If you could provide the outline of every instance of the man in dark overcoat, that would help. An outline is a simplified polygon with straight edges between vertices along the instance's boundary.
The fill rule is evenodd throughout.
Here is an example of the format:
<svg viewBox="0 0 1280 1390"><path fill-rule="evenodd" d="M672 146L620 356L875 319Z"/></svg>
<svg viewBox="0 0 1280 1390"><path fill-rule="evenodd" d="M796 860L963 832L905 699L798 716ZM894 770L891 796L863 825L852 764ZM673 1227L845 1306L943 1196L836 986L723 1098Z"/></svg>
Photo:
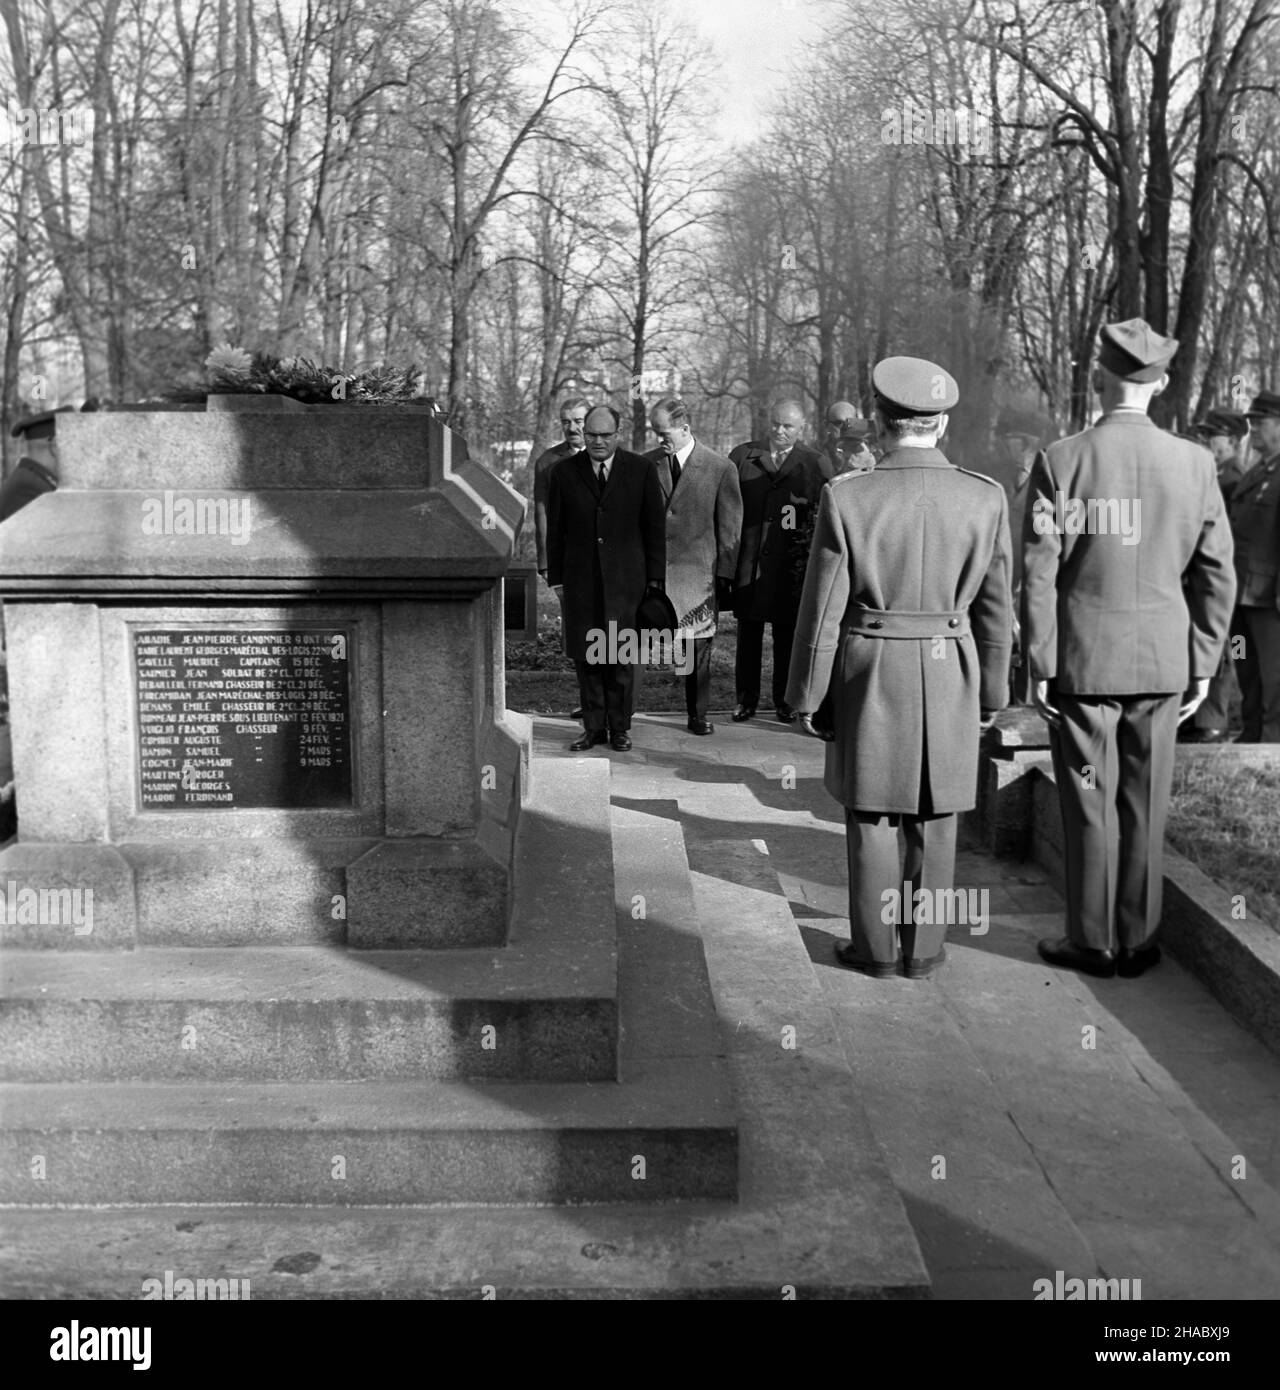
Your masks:
<svg viewBox="0 0 1280 1390"><path fill-rule="evenodd" d="M1235 541L1235 562L1238 584L1238 603L1232 632L1242 638L1241 656L1236 665L1241 687L1243 730L1237 741L1244 743L1280 743L1280 394L1264 390L1255 397L1248 413L1260 457L1239 481L1231 498L1230 515Z"/></svg>
<svg viewBox="0 0 1280 1390"><path fill-rule="evenodd" d="M815 506L825 478L821 455L799 442L804 428L804 410L796 401L781 401L772 407L769 441L738 445L728 456L737 466L743 506L743 524L732 600L737 624L735 675L738 705L731 717L738 723L755 716L761 692L764 628L770 624L774 651L770 694L779 720L790 723L796 716L786 700L786 688L799 596L793 577L794 541L807 525L809 509Z"/></svg>
<svg viewBox="0 0 1280 1390"><path fill-rule="evenodd" d="M540 454L534 462L533 495L537 568L544 581L547 576L547 505L551 470L563 459L581 452L585 444L584 434L586 413L590 408L590 402L580 397L569 397L560 404L559 416L563 439Z"/></svg>
<svg viewBox="0 0 1280 1390"><path fill-rule="evenodd" d="M829 718L825 787L846 809L851 941L835 951L842 964L879 978L897 973L895 930L900 931L904 971L910 978L925 978L943 958L947 911L934 909L952 903L957 813L974 807L980 731L1006 703L1012 628L1010 589L1011 545L1005 492L992 479L957 468L937 447L959 394L955 381L940 366L920 359L893 356L872 371L885 454L873 471L837 476L822 492L802 596L787 696L807 732L815 732L814 714L827 702ZM907 840L905 864L899 861L899 827Z"/></svg>
<svg viewBox="0 0 1280 1390"><path fill-rule="evenodd" d="M1231 501L1235 488L1246 470L1247 440L1250 425L1244 414L1216 407L1210 410L1192 431L1194 437L1204 443L1214 457L1220 489L1229 515ZM1222 743L1231 741L1229 713L1232 692L1235 682L1234 665L1229 642L1225 647L1217 671L1211 681L1208 695L1193 717L1179 729L1178 739L1185 742Z"/></svg>
<svg viewBox="0 0 1280 1390"><path fill-rule="evenodd" d="M617 448L621 417L610 406L595 406L585 421L586 450L558 463L550 474L547 513L548 581L562 599L566 653L575 661L583 702L584 734L569 746L575 752L609 741L615 751L629 750L635 675L636 614L647 589L662 589L665 569L665 526L663 500L654 463L644 457Z"/></svg>
<svg viewBox="0 0 1280 1390"><path fill-rule="evenodd" d="M1093 427L1048 446L1033 462L1023 523L1022 631L1033 702L1047 722L1063 825L1067 909L1066 937L1038 943L1044 960L1100 977L1140 975L1161 958L1156 938L1161 919L1163 839L1172 779L1177 727L1203 702L1226 640L1235 591L1231 535L1212 457L1205 448L1161 430L1148 418L1149 401L1163 389L1177 342L1137 318L1103 327L1093 381L1104 411Z"/></svg>
<svg viewBox="0 0 1280 1390"><path fill-rule="evenodd" d="M655 463L666 509L666 592L674 607L684 640L692 644L692 669L686 674L685 689L688 730L695 735L711 735L715 729L709 720L711 652L721 600L728 600L735 570L742 520L742 505L737 470L730 460L694 439L687 405L678 396L658 400L650 415L651 426L662 446L647 456Z"/></svg>

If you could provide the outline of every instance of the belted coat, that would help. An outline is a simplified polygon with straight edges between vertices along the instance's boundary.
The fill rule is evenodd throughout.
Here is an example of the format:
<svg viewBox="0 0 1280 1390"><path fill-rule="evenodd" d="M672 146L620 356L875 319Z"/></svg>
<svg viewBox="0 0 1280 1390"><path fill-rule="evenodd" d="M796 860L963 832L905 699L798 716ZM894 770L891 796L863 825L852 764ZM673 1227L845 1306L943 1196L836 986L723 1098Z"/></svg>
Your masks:
<svg viewBox="0 0 1280 1390"><path fill-rule="evenodd" d="M726 457L699 443L695 443L673 488L669 458L661 448L646 455L655 465L665 504L666 532L666 590L682 625L698 638L715 635L717 614L714 580L734 578L742 521L742 504L736 467Z"/></svg>
<svg viewBox="0 0 1280 1390"><path fill-rule="evenodd" d="M611 620L620 632L635 628L637 611L648 583L664 584L666 543L663 500L654 463L642 456L617 449L602 493L590 457L585 450L561 460L549 473L547 524L548 584L563 585L563 624L565 652L573 660L586 661L592 628L607 634Z"/></svg>
<svg viewBox="0 0 1280 1390"><path fill-rule="evenodd" d="M971 809L976 801L980 712L1006 706L1012 636L1011 541L1005 489L987 477L956 468L940 450L908 448L890 450L872 472L838 476L822 490L793 646L786 701L797 710L814 713L826 699L836 739L826 745L825 788L849 809L867 812L937 815Z"/></svg>
<svg viewBox="0 0 1280 1390"><path fill-rule="evenodd" d="M824 481L820 454L804 445L794 445L777 473L764 461L770 458L769 444L753 442L735 447L729 457L737 465L743 508L743 517L732 609L739 620L794 622L799 600L799 590L793 580L793 563L797 540L807 525L809 509L815 506Z"/></svg>

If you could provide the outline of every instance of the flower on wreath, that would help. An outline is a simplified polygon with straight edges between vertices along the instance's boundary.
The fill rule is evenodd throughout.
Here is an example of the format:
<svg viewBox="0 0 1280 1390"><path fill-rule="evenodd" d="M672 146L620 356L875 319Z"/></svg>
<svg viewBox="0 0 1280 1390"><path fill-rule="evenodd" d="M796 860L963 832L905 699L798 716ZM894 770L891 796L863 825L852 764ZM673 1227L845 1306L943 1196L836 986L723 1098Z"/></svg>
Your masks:
<svg viewBox="0 0 1280 1390"><path fill-rule="evenodd" d="M227 342L211 351L203 364L213 373L248 377L253 367L253 356L242 348L233 347Z"/></svg>

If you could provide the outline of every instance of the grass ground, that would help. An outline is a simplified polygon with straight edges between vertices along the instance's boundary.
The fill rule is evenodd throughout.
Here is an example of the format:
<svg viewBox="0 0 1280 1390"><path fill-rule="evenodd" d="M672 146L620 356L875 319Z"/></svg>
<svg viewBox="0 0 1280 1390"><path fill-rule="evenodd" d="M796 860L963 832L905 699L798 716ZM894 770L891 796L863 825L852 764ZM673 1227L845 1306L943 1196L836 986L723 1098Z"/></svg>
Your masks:
<svg viewBox="0 0 1280 1390"><path fill-rule="evenodd" d="M1180 762L1176 767L1167 841L1233 895L1243 895L1249 919L1260 919L1280 931L1280 751L1274 761L1257 768L1204 757Z"/></svg>

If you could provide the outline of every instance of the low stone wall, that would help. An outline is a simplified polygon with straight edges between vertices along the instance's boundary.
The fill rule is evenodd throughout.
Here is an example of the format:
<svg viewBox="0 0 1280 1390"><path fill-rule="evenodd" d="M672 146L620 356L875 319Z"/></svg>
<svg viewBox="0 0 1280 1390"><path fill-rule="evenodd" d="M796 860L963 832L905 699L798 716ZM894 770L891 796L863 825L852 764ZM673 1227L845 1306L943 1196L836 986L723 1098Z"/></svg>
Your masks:
<svg viewBox="0 0 1280 1390"><path fill-rule="evenodd" d="M1166 844L1163 911L1160 940L1163 947L1204 984L1234 1017L1280 1054L1280 936L1269 925L1255 920L1234 920L1230 893ZM1027 806L1029 856L1042 866L1061 890L1064 878L1062 819L1052 767L1046 756L1028 768L1013 794ZM1190 746L1178 754L1236 757L1236 751ZM1240 749L1240 762L1257 760L1261 750Z"/></svg>

